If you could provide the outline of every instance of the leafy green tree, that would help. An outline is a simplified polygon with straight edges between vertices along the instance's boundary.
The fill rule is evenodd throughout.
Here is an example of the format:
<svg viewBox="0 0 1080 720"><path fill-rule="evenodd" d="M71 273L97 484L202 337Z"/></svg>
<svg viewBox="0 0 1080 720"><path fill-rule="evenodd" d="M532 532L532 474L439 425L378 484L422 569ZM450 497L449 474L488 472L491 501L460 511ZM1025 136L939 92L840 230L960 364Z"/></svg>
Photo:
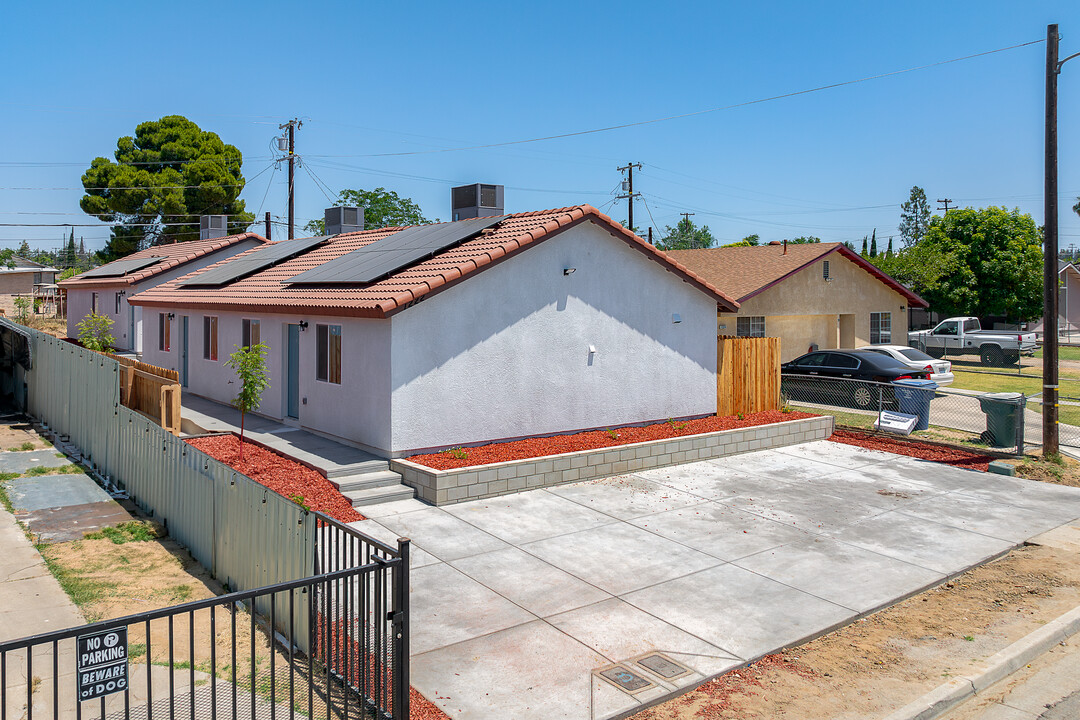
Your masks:
<svg viewBox="0 0 1080 720"><path fill-rule="evenodd" d="M24 296L18 296L14 298L13 302L15 310L15 316L17 321L24 324L28 323L32 302L31 298Z"/></svg>
<svg viewBox="0 0 1080 720"><path fill-rule="evenodd" d="M239 347L231 354L224 366L233 368L240 382L240 391L232 404L241 412L240 441L240 460L243 456L244 422L246 413L257 410L261 403L261 394L270 386L266 367L267 345L260 343L251 346Z"/></svg>
<svg viewBox="0 0 1080 720"><path fill-rule="evenodd" d="M93 351L103 352L111 348L115 340L111 333L114 322L109 316L92 312L77 324L79 342L85 347Z"/></svg>
<svg viewBox="0 0 1080 720"><path fill-rule="evenodd" d="M813 236L802 236L787 241L790 244L813 244L822 242L820 238Z"/></svg>
<svg viewBox="0 0 1080 720"><path fill-rule="evenodd" d="M656 242L656 248L663 251L674 250L709 248L714 246L715 240L708 227L704 225L699 228L687 217L683 217L674 228L667 226L665 236Z"/></svg>
<svg viewBox="0 0 1080 720"><path fill-rule="evenodd" d="M340 191L336 206L359 207L364 209L364 229L371 229L387 227L399 227L428 224L434 221L425 218L419 206L409 198L400 196L395 192L379 187L372 190L357 190L347 189ZM304 229L314 235L321 235L325 233L325 225L323 219L309 221Z"/></svg>
<svg viewBox="0 0 1080 720"><path fill-rule="evenodd" d="M984 209L962 208L951 210L945 217L933 216L926 237L893 256L879 256L874 262L880 269L911 288L929 302L932 309L946 315L1002 316L1019 321L1031 320L1041 314L1043 305L1042 272L1042 233L1030 215L1000 207L989 207Z"/></svg>
<svg viewBox="0 0 1080 720"><path fill-rule="evenodd" d="M901 221L898 229L906 246L919 241L925 236L930 224L931 213L924 190L917 186L913 186L910 193L909 200L901 205Z"/></svg>
<svg viewBox="0 0 1080 720"><path fill-rule="evenodd" d="M734 247L756 247L761 245L760 236L756 234L752 234L743 238L742 240L721 246L727 248Z"/></svg>
<svg viewBox="0 0 1080 720"><path fill-rule="evenodd" d="M199 215L220 214L229 215L228 228L230 232L242 232L254 220L239 197L245 183L241 170L243 156L235 146L225 144L216 133L206 131L182 116L174 115L137 125L134 136L119 137L113 161L102 157L95 158L81 179L86 193L79 202L83 211L106 222L114 223L110 240L101 254L102 261L111 261L150 246L199 239Z"/></svg>

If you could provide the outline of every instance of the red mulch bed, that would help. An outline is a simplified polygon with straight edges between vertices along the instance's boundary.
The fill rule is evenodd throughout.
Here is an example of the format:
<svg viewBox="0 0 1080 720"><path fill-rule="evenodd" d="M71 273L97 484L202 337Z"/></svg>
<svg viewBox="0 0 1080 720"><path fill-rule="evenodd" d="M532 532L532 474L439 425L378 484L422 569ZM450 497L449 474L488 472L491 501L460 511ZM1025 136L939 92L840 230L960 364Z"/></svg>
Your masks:
<svg viewBox="0 0 1080 720"><path fill-rule="evenodd" d="M903 440L895 438L847 430L836 430L829 440L836 442L908 456L958 467L986 472L989 464L997 458L989 455L973 453L959 448L952 448L923 442Z"/></svg>
<svg viewBox="0 0 1080 720"><path fill-rule="evenodd" d="M634 443L770 424L786 421L815 417L812 413L765 411L747 415L743 418L713 416L682 422L667 422L641 427L622 427L608 431L602 430L489 444L484 446L461 448L465 458L455 458L449 450L438 453L416 455L406 458L410 461L436 469L452 469L594 449L619 446Z"/></svg>
<svg viewBox="0 0 1080 720"><path fill-rule="evenodd" d="M189 438L186 442L288 499L296 495L302 496L304 504L335 519L347 523L365 519L338 490L333 484L318 472L274 452L248 442L243 443L243 460L240 459L240 439L232 434L201 438Z"/></svg>

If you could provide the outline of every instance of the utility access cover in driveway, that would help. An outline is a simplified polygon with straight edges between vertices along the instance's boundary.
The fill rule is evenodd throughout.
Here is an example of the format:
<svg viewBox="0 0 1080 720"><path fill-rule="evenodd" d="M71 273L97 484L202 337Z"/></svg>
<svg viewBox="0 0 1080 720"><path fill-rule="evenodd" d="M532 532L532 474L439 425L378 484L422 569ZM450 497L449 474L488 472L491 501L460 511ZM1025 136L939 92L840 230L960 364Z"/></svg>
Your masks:
<svg viewBox="0 0 1080 720"><path fill-rule="evenodd" d="M371 518L355 526L378 537L410 536L414 549L411 579L412 683L453 718L607 718L627 713L752 660L844 624L1003 553L1035 535L1080 517L1080 489L975 472L824 441L436 508L414 501L371 507ZM654 685L630 692L597 671L616 665ZM649 656L666 658L691 671L681 675Z"/></svg>

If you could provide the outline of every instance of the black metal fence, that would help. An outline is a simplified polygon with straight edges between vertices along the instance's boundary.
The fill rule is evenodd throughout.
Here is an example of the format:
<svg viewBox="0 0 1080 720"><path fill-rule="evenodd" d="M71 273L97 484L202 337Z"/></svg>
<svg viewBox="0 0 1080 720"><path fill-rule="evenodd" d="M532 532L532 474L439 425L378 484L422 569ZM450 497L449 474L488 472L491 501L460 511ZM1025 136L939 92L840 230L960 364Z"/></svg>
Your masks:
<svg viewBox="0 0 1080 720"><path fill-rule="evenodd" d="M388 718L404 720L409 717L408 636L408 539L389 546L322 515L318 516L314 576L0 644L0 720L44 718L108 719L199 718Z"/></svg>
<svg viewBox="0 0 1080 720"><path fill-rule="evenodd" d="M949 389L946 385L933 391L913 390L889 383L810 375L794 375L784 374L781 389L784 402L807 411L833 415L839 425L868 429L879 428L888 415L898 413L918 416L919 421L911 432L912 436L1005 451L1020 451L1027 437L1037 437L1030 429L1041 421L1037 412L1027 406L1027 398L1019 393L1009 400L985 393Z"/></svg>

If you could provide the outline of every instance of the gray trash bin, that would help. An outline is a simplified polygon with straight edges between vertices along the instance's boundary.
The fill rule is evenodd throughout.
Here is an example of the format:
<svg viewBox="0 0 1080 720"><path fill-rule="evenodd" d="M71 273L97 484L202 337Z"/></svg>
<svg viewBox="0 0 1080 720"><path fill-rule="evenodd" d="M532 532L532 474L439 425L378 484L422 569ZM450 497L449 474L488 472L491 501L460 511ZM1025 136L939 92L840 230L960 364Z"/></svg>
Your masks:
<svg viewBox="0 0 1080 720"><path fill-rule="evenodd" d="M984 439L991 445L997 447L1013 447L1016 443L1017 425L1022 419L1024 396L1020 393L991 393L979 396L980 405L982 410L986 415L986 430L983 434Z"/></svg>
<svg viewBox="0 0 1080 720"><path fill-rule="evenodd" d="M935 382L928 380L907 379L893 381L894 392L898 405L899 412L919 416L914 430L928 430L929 422L930 401L935 397L935 391L939 386Z"/></svg>

